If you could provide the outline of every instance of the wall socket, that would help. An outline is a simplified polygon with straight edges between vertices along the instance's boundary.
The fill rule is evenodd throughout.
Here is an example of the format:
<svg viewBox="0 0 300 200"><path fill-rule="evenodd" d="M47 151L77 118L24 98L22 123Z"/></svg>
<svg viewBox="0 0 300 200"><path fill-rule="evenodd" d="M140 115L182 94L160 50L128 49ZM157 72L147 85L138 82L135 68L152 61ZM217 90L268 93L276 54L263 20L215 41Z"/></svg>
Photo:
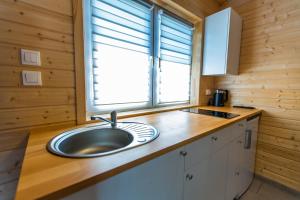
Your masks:
<svg viewBox="0 0 300 200"><path fill-rule="evenodd" d="M211 94L211 90L210 89L206 89L205 91L205 95L208 96L212 95Z"/></svg>

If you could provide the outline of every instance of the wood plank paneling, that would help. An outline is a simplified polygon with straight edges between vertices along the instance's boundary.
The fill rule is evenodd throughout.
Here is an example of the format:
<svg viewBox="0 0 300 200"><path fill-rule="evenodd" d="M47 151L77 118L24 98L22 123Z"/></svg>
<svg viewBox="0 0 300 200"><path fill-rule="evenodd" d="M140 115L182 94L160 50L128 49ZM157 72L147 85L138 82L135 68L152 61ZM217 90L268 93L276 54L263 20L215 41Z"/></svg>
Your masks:
<svg viewBox="0 0 300 200"><path fill-rule="evenodd" d="M0 4L0 64L0 87L1 93L0 100L1 104L0 108L1 118L5 118L8 115L7 121L1 130L6 130L24 127L28 128L35 125L50 124L65 120L73 121L75 114L75 87L73 31L72 16L70 15L71 1L64 0L59 4L55 5L51 0L43 0L43 2L26 0L22 1L4 0ZM41 67L25 66L20 64L20 49L23 48L41 51ZM43 85L40 87L26 87L22 85L21 74L22 70L36 70L42 72L42 79ZM59 106L58 108L54 108L52 112L61 114L56 120L55 117L46 117L48 120L40 120L41 115L45 117L45 113L53 106ZM36 122L31 123L23 121L21 124L17 125L19 120L18 115ZM65 14L53 11L56 5L59 11L60 9L65 10ZM52 5L46 9L45 5Z"/></svg>
<svg viewBox="0 0 300 200"><path fill-rule="evenodd" d="M37 0L39 1L33 0L19 0L28 4L43 8L52 12L56 12L65 15L72 16L72 0L50 0L52 1L46 0Z"/></svg>
<svg viewBox="0 0 300 200"><path fill-rule="evenodd" d="M43 88L39 89L33 88L17 88L13 89L9 88L0 88L0 93L2 94L0 97L0 108L16 108L33 107L42 106L65 105L75 105L75 88Z"/></svg>
<svg viewBox="0 0 300 200"><path fill-rule="evenodd" d="M74 53L72 8L72 4L71 0L42 0L38 1L30 0L1 0L0 5L0 113L0 200L13 200L24 150L27 143L27 135L31 129L63 124L75 124L75 84ZM20 58L20 48L41 51L41 67L21 65ZM38 87L28 87L22 85L21 72L25 70L41 71L43 85Z"/></svg>
<svg viewBox="0 0 300 200"><path fill-rule="evenodd" d="M1 67L0 82L0 87L16 87L29 88L29 86L23 86L22 84L22 80L21 73L23 70L36 71L41 71L42 73L42 84L44 84L40 87L47 88L73 88L75 87L75 83L74 76L75 76L74 71L55 70L51 70L42 68L30 67L10 67L0 66ZM37 89L40 86L36 86Z"/></svg>
<svg viewBox="0 0 300 200"><path fill-rule="evenodd" d="M300 163L293 160L288 159L283 157L278 156L271 153L266 152L260 149L257 152L257 158L263 160L267 162L270 162L274 164L278 164L279 162L279 166L282 166L284 168L296 171L296 172L300 172Z"/></svg>
<svg viewBox="0 0 300 200"><path fill-rule="evenodd" d="M277 155L277 156L285 158L289 160L296 161L297 163L300 162L300 152L293 150L282 147L275 145L267 143L261 142L263 141L258 141L258 151L261 150L265 152L267 152L273 155Z"/></svg>
<svg viewBox="0 0 300 200"><path fill-rule="evenodd" d="M82 48L78 43L74 46L74 30L78 37L82 32L81 27L73 28L73 20L76 22L79 16L76 11L77 5L80 1L74 0L74 6L71 0L1 0L0 5L0 117L0 153L0 163L6 162L8 151L10 155L19 155L15 149L23 148L26 144L27 133L31 129L62 124L75 124L75 84L74 49ZM179 4L188 10L199 16L207 15L218 10L219 5L213 1L200 0L198 1L180 1L174 0L174 2ZM5 175L6 183L0 183L0 199L11 199L13 198L17 180L14 179L17 174L17 170L10 174L8 168L2 170ZM41 51L41 67L25 66L20 64L20 49L22 48ZM41 87L26 87L22 85L21 74L21 70L32 70L41 71L43 84ZM213 79L207 78L203 87L210 87L213 83ZM83 51L75 54L77 58L83 55ZM77 66L83 70L83 61ZM84 79L84 73L76 75ZM84 92L79 94L79 99L84 96ZM85 87L82 83L76 87ZM83 110L76 110L84 115ZM74 16L71 8L74 7Z"/></svg>
<svg viewBox="0 0 300 200"><path fill-rule="evenodd" d="M3 130L11 128L30 127L43 124L49 124L57 122L62 122L71 121L75 120L75 112L74 105L67 105L63 106L56 106L27 108L15 109L4 109L0 110L0 130Z"/></svg>
<svg viewBox="0 0 300 200"><path fill-rule="evenodd" d="M190 0L184 0L186 1L178 0L171 0L183 7L187 9L191 12L201 17L207 16L215 12L219 9L220 5L214 1L204 0L196 0L198 1Z"/></svg>
<svg viewBox="0 0 300 200"><path fill-rule="evenodd" d="M261 121L261 125L259 130L256 173L270 179L274 180L295 190L300 191L300 80L300 4L299 0L284 1L278 0L258 0L246 1L241 4L237 3L242 0L234 0L228 4L233 6L243 18L243 26L242 41L239 76L233 76L219 77L215 79L216 86L230 90L230 104L251 105L264 110Z"/></svg>
<svg viewBox="0 0 300 200"><path fill-rule="evenodd" d="M54 69L73 70L74 72L74 56L72 53L68 53L36 48L30 48L28 49L33 50L37 50L41 52L41 64L43 69ZM22 48L28 48L27 46L18 45L6 44L0 43L0 67L5 66L24 66L25 65L21 65L20 59L20 55L19 50Z"/></svg>
<svg viewBox="0 0 300 200"><path fill-rule="evenodd" d="M72 35L65 34L57 32L49 31L34 27L29 27L25 25L17 23L12 23L14 22L0 20L0 42L3 43L15 44L19 45L23 45L27 47L33 47L53 50L56 51L69 52L73 53L73 39Z"/></svg>
<svg viewBox="0 0 300 200"><path fill-rule="evenodd" d="M20 1L10 0L1 0L0 9L1 14L0 19L2 19L16 23L19 23L34 27L36 27L57 32L68 34L73 34L72 17L55 13L34 5L39 1L34 1L30 4L24 3ZM47 0L50 2L52 0ZM58 5L60 4L55 4Z"/></svg>

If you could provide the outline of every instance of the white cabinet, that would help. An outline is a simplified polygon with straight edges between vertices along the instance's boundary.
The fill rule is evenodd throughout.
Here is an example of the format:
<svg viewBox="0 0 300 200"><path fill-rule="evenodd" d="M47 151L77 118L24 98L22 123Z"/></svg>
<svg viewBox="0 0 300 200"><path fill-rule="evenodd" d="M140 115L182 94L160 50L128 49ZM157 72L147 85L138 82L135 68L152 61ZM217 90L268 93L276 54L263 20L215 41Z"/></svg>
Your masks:
<svg viewBox="0 0 300 200"><path fill-rule="evenodd" d="M242 128L240 123L236 123L229 126L201 139L190 144L185 146L186 155L185 158L185 169L184 192L184 200L225 200L227 177L228 153L229 149L229 145L234 138L238 137L238 133Z"/></svg>
<svg viewBox="0 0 300 200"><path fill-rule="evenodd" d="M209 198L209 191L210 191L208 187L207 181L211 178L209 174L209 159L207 158L201 161L201 162L186 170L184 178L184 200L208 200Z"/></svg>
<svg viewBox="0 0 300 200"><path fill-rule="evenodd" d="M117 175L95 185L89 187L64 198L64 200L79 200L83 199L96 200L190 200L233 200L235 196L240 196L246 189L252 180L254 167L258 117L248 121L244 120L233 124L180 148ZM250 148L245 148L245 139L246 129L251 132L251 138Z"/></svg>
<svg viewBox="0 0 300 200"><path fill-rule="evenodd" d="M246 126L246 121L244 120L233 124L190 144L185 146L186 155L185 158L185 169L184 192L184 200L233 200L235 196L239 196L244 192L243 185L246 182L241 178L246 170L245 164L249 159L249 155L245 155L244 142Z"/></svg>
<svg viewBox="0 0 300 200"><path fill-rule="evenodd" d="M210 136L207 136L189 144L185 146L185 160L184 158L185 164L184 187L184 195L183 200L209 200L208 186L207 181L210 177L209 174L209 165L211 153L212 141Z"/></svg>
<svg viewBox="0 0 300 200"><path fill-rule="evenodd" d="M227 183L226 200L232 200L236 197L240 197L247 189L252 181L254 173L255 158L257 138L258 124L259 116L254 116L254 117L240 123L240 129L236 128L235 127L235 131L239 133L239 135L235 140L230 143L229 148L228 160L227 175Z"/></svg>
<svg viewBox="0 0 300 200"><path fill-rule="evenodd" d="M248 119L246 125L245 139L248 135L250 137L248 138L250 142L244 149L243 154L244 152L242 165L241 178L242 181L241 186L241 190L244 191L247 189L253 178L255 165L255 161L256 147L257 142L258 124L259 118L260 117L256 116ZM244 140L245 143L248 140Z"/></svg>
<svg viewBox="0 0 300 200"><path fill-rule="evenodd" d="M228 156L227 174L226 195L226 200L232 200L236 197L240 197L242 190L242 186L241 188L242 181L241 177L242 177L241 172L243 167L244 155L244 145L243 141L244 139L244 135L242 134L241 136L237 138L229 145Z"/></svg>
<svg viewBox="0 0 300 200"><path fill-rule="evenodd" d="M183 187L184 163L183 156L180 155L181 148L154 159L110 178L104 181L75 193L65 198L64 200L80 200L84 199L95 200L171 200L182 200Z"/></svg>
<svg viewBox="0 0 300 200"><path fill-rule="evenodd" d="M219 75L234 74L238 74L239 59L240 53L240 47L242 27L242 20L240 16L231 8L227 8L206 18L205 21L204 47L203 56L203 68L202 75Z"/></svg>
<svg viewBox="0 0 300 200"><path fill-rule="evenodd" d="M226 189L225 190L227 177L226 178L227 164L228 146L224 146L224 147L213 153L210 159L209 164L209 169L208 173L209 175L209 179L207 179L208 189L208 199L206 200L223 200L225 199L225 195Z"/></svg>

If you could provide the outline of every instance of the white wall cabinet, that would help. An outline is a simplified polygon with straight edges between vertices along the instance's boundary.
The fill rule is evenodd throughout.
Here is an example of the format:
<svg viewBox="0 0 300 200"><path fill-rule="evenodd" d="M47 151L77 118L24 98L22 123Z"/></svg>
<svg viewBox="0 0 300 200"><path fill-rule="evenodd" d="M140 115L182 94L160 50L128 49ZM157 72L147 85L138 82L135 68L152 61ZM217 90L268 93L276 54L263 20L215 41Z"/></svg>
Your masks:
<svg viewBox="0 0 300 200"><path fill-rule="evenodd" d="M238 70L240 53L240 49L242 26L242 19L232 8L228 8L209 16L205 20L204 48L203 55L203 66L202 75L219 75L234 74L238 74Z"/></svg>
<svg viewBox="0 0 300 200"><path fill-rule="evenodd" d="M65 198L65 200L77 200L81 199L98 200L192 200L233 200L236 196L240 196L247 188L251 181L253 176L256 142L258 122L258 118L248 121L244 120L236 123L178 149L133 168L88 188L84 189ZM251 130L251 144L249 148L245 148L245 138L246 130Z"/></svg>

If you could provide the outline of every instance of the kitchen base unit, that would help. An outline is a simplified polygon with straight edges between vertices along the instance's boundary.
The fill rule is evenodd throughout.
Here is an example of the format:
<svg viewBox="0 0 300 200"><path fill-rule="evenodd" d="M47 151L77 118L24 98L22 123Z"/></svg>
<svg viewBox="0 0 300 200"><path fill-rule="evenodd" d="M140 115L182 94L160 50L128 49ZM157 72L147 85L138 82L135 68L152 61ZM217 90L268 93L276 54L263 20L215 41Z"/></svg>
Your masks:
<svg viewBox="0 0 300 200"><path fill-rule="evenodd" d="M72 194L64 198L64 200L75 200L79 199L102 200L168 200L232 200L239 197L247 190L253 178L259 115L235 123L217 131L209 135L159 157L144 163L112 177L99 183Z"/></svg>

